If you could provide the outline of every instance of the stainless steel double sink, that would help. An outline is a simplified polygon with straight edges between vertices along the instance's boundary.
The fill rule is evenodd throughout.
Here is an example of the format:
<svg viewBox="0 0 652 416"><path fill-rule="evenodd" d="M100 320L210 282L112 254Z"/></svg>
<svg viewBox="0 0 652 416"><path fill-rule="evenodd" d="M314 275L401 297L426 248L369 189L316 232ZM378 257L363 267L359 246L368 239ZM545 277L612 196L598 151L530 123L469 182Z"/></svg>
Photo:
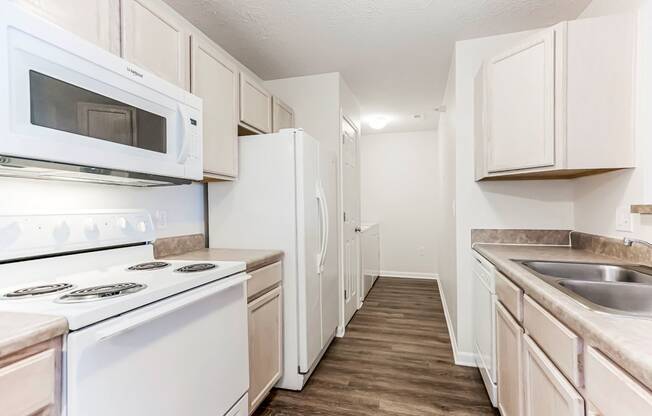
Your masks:
<svg viewBox="0 0 652 416"><path fill-rule="evenodd" d="M586 307L593 310L606 313L621 315L652 318L652 269L644 266L551 261L519 260L518 262L547 283L558 288Z"/></svg>

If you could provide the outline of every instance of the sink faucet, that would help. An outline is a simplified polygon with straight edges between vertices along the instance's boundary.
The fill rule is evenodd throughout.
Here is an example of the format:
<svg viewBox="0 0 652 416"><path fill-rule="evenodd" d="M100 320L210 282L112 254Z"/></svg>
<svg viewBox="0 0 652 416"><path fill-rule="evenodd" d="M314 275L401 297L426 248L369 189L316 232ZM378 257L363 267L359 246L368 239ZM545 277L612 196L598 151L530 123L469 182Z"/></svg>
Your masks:
<svg viewBox="0 0 652 416"><path fill-rule="evenodd" d="M650 243L644 240L632 238L624 237L623 240L623 244L628 247L630 247L635 243L641 244L649 247L652 248L652 243Z"/></svg>

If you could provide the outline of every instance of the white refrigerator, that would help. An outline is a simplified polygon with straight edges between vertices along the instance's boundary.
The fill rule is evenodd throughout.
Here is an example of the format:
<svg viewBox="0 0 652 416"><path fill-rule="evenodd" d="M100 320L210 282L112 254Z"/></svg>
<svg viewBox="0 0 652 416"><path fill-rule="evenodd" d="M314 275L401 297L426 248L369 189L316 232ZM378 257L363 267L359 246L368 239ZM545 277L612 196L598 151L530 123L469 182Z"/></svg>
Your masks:
<svg viewBox="0 0 652 416"><path fill-rule="evenodd" d="M247 136L240 137L239 179L234 182L213 183L208 186L209 247L224 248L279 249L284 250L283 269L284 353L283 375L276 387L295 390L301 390L336 333L338 318L338 270L327 270L326 263L327 256L337 256L337 248L329 245L329 234L336 233L336 226L329 217L329 209L335 209L332 195L336 190L336 165L334 158L321 152L319 142L300 129L287 129L275 134Z"/></svg>

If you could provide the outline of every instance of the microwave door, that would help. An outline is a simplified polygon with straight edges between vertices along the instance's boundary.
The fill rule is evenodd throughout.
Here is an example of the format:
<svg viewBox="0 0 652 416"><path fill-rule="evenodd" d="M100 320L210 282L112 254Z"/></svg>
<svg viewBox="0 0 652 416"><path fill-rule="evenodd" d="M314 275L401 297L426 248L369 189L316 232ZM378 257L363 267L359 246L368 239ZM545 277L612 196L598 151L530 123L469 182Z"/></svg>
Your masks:
<svg viewBox="0 0 652 416"><path fill-rule="evenodd" d="M5 79L10 86L0 105L1 128L0 155L10 157L175 178L202 179L201 142L201 100L194 96L73 35L41 21L33 21L31 16L8 13L0 18L0 59L0 79Z"/></svg>

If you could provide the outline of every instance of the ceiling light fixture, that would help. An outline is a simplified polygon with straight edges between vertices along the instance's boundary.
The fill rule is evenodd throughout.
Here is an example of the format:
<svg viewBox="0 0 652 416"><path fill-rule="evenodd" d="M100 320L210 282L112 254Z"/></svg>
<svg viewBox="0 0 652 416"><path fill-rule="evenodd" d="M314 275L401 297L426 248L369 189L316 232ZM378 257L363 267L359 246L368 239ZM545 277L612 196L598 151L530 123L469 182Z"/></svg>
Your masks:
<svg viewBox="0 0 652 416"><path fill-rule="evenodd" d="M380 130L386 127L389 122L389 118L382 116L375 116L368 119L367 123L371 128L376 130Z"/></svg>

